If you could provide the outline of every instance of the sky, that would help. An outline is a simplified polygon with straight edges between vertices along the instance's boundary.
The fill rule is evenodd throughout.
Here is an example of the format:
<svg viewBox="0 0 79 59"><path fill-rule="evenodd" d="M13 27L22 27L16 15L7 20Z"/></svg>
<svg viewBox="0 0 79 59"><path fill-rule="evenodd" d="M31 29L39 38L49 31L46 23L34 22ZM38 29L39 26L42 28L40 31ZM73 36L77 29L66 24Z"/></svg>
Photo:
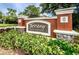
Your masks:
<svg viewBox="0 0 79 59"><path fill-rule="evenodd" d="M7 8L11 8L17 10L17 13L21 12L25 9L24 8L30 5L36 5L34 6L39 7L40 4L38 3L0 3L0 11L2 11L5 15L7 11Z"/></svg>
<svg viewBox="0 0 79 59"><path fill-rule="evenodd" d="M25 7L28 7L30 5L35 5L37 7L41 6L40 5L40 3L0 3L0 10L5 16L7 12L7 8L11 8L17 10L17 13L15 14L17 14L23 11ZM47 13L42 14L50 17L52 17L52 14L50 13L47 14ZM41 7L40 10L41 12Z"/></svg>

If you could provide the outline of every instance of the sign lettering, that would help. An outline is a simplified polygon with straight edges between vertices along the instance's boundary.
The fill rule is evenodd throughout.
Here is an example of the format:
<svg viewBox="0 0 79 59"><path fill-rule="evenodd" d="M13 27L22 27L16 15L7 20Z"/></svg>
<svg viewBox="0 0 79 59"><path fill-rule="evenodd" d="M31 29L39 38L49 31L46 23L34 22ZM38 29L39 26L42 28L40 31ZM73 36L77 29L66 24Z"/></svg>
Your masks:
<svg viewBox="0 0 79 59"><path fill-rule="evenodd" d="M26 28L27 32L39 34L50 35L50 23L45 21L31 21L27 23L27 30Z"/></svg>

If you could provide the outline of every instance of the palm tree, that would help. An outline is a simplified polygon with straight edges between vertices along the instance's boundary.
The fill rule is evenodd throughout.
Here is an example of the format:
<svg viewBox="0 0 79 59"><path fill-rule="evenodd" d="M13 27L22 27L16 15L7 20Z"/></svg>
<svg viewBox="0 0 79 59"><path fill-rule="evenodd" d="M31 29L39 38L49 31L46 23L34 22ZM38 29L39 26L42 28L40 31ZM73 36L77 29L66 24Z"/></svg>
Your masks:
<svg viewBox="0 0 79 59"><path fill-rule="evenodd" d="M10 15L14 16L15 14L16 16L16 10L9 8L7 8L8 12L7 14Z"/></svg>

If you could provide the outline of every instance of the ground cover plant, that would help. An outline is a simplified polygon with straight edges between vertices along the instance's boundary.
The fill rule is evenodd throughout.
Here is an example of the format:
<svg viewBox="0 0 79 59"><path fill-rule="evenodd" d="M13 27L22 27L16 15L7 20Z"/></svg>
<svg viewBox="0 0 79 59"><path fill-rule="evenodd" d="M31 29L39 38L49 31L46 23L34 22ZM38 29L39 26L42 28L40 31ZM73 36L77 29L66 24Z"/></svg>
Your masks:
<svg viewBox="0 0 79 59"><path fill-rule="evenodd" d="M79 54L79 44L77 43L72 43L68 41L62 40L61 39L53 40L52 38L45 36L40 35L36 35L28 33L21 33L15 30L11 30L7 32L6 31L2 33L0 33L0 47L5 47L3 48L8 49L19 50L17 51L21 50L21 51L25 53L23 54L36 55L68 55Z"/></svg>

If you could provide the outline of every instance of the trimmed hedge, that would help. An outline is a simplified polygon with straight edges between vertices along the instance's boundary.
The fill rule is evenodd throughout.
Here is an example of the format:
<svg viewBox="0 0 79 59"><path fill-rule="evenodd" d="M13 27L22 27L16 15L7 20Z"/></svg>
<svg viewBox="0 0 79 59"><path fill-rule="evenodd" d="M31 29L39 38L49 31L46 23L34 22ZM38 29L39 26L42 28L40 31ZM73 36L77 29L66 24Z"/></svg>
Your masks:
<svg viewBox="0 0 79 59"><path fill-rule="evenodd" d="M26 54L37 55L68 55L79 54L79 44L73 43L67 42L69 41L62 40L56 39L58 40L52 40L52 38L40 35L36 35L27 33L21 33L17 31L13 30L12 30L8 32L4 32L0 34L0 46L5 48L8 49L20 49L24 51L25 51Z"/></svg>
<svg viewBox="0 0 79 59"><path fill-rule="evenodd" d="M8 27L13 26L17 26L17 24L0 24L0 27Z"/></svg>

